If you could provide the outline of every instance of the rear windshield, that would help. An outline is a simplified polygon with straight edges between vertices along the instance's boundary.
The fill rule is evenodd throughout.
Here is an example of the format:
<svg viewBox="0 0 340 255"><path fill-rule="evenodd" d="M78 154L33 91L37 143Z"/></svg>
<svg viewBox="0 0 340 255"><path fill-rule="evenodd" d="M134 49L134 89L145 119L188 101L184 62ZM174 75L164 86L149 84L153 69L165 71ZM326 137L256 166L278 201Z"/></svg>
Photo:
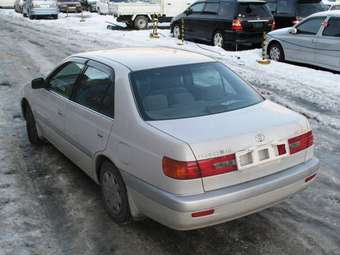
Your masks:
<svg viewBox="0 0 340 255"><path fill-rule="evenodd" d="M224 65L220 63L203 63L170 67L132 72L130 76L132 88L134 93L139 110L144 120L164 120L186 118L209 115L219 113L231 111L253 105L262 102L263 98Z"/></svg>
<svg viewBox="0 0 340 255"><path fill-rule="evenodd" d="M327 10L327 8L324 4L320 2L321 3L302 3L298 4L297 10L297 14L296 15L300 17L307 17L312 14L323 11Z"/></svg>
<svg viewBox="0 0 340 255"><path fill-rule="evenodd" d="M238 16L247 17L267 17L271 16L271 12L267 5L262 3L240 3L239 5Z"/></svg>

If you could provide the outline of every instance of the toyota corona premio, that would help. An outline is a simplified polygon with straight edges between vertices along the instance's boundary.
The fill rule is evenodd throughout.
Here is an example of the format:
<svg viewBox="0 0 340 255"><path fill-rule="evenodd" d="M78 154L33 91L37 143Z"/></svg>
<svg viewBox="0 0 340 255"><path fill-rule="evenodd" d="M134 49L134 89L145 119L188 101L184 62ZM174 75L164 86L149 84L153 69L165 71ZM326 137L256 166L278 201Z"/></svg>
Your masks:
<svg viewBox="0 0 340 255"><path fill-rule="evenodd" d="M30 142L36 146L47 140L57 148L100 185L105 208L116 223L122 223L145 216L176 230L190 230L226 222L267 208L304 189L315 180L320 161L313 156L313 136L310 124L305 117L264 98L225 65L209 57L186 51L164 48L131 48L84 53L70 56L45 78L37 78L25 87L21 104Z"/></svg>

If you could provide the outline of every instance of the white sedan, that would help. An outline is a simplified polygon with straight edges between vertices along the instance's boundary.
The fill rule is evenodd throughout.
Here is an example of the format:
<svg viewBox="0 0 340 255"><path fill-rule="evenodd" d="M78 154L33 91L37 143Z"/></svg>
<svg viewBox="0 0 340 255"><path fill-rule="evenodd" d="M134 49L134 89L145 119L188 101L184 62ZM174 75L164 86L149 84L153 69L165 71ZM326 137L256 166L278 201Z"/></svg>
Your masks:
<svg viewBox="0 0 340 255"><path fill-rule="evenodd" d="M61 151L101 186L104 205L115 222L120 223L146 216L176 230L189 230L221 223L253 213L268 207L305 188L314 181L318 171L319 161L313 155L313 134L307 119L301 115L265 99L223 64L205 56L175 49L153 48L136 48L84 53L69 57L45 78L38 78L25 88L21 104L27 124L28 137L32 144L40 146L45 138Z"/></svg>

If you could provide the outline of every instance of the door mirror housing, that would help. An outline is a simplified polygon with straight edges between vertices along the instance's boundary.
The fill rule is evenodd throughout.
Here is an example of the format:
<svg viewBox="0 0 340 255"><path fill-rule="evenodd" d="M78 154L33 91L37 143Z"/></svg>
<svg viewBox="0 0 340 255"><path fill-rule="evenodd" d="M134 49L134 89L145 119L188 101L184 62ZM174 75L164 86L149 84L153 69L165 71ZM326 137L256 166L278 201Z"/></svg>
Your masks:
<svg viewBox="0 0 340 255"><path fill-rule="evenodd" d="M192 10L193 9L190 8L186 9L184 13L188 16L188 15L192 14Z"/></svg>
<svg viewBox="0 0 340 255"><path fill-rule="evenodd" d="M298 33L298 29L294 27L294 28L291 29L289 33L292 34L297 34Z"/></svg>
<svg viewBox="0 0 340 255"><path fill-rule="evenodd" d="M32 79L31 85L32 89L41 89L46 87L45 83L45 79L43 78L37 78L33 80Z"/></svg>

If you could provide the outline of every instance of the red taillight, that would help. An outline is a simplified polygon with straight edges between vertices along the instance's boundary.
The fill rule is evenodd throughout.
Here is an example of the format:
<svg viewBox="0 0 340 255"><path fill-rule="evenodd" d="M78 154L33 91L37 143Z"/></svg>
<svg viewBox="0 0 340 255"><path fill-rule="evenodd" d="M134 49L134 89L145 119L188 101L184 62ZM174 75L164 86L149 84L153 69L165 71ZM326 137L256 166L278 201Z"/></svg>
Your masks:
<svg viewBox="0 0 340 255"><path fill-rule="evenodd" d="M197 161L186 162L174 160L168 157L164 157L162 162L163 170L164 174L169 177L180 180L186 180L199 178L222 174L227 173L238 170L235 154L230 154L232 155L228 155L215 158Z"/></svg>
<svg viewBox="0 0 340 255"><path fill-rule="evenodd" d="M201 178L201 174L200 170L196 161L188 162L179 161L164 157L162 162L163 170L164 174L169 177L176 179L183 180Z"/></svg>
<svg viewBox="0 0 340 255"><path fill-rule="evenodd" d="M232 30L237 31L243 31L243 27L241 19L234 19L232 22Z"/></svg>
<svg viewBox="0 0 340 255"><path fill-rule="evenodd" d="M275 30L276 27L276 23L274 19L272 25L272 30Z"/></svg>
<svg viewBox="0 0 340 255"><path fill-rule="evenodd" d="M192 213L192 217L198 217L207 216L213 214L215 210L214 209L210 209L208 210L197 212Z"/></svg>
<svg viewBox="0 0 340 255"><path fill-rule="evenodd" d="M232 155L228 155L210 159L197 161L200 169L201 169L201 173L202 177L206 177L216 175L222 174L230 172L235 171L239 168L237 168L236 158L235 154L230 154Z"/></svg>
<svg viewBox="0 0 340 255"><path fill-rule="evenodd" d="M281 145L277 145L278 154L279 156L284 155L287 153L286 150L286 145L284 144L279 144Z"/></svg>
<svg viewBox="0 0 340 255"><path fill-rule="evenodd" d="M293 154L305 149L313 145L313 135L312 131L310 131L306 133L296 137L289 139L288 142L289 146L290 154Z"/></svg>

